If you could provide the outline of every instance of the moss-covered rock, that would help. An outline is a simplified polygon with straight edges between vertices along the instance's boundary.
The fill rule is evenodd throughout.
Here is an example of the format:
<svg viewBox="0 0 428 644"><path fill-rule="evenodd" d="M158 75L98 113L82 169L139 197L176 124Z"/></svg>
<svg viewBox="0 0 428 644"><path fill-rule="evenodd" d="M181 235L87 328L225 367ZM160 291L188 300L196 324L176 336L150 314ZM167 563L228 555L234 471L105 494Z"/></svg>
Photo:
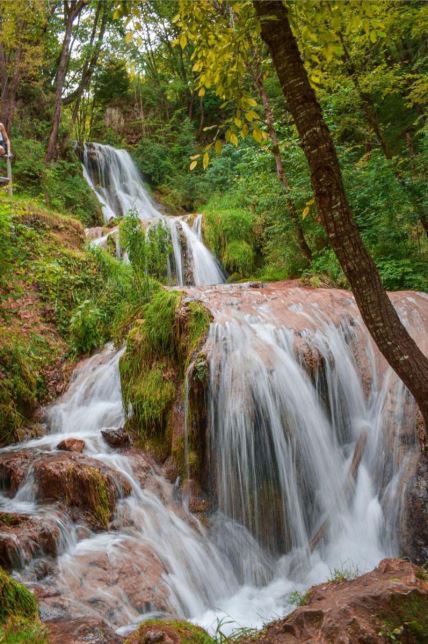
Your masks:
<svg viewBox="0 0 428 644"><path fill-rule="evenodd" d="M0 567L0 641L5 644L44 644L48 641L44 629L40 623L39 618L37 601L34 594L10 576Z"/></svg>
<svg viewBox="0 0 428 644"><path fill-rule="evenodd" d="M1 567L0 570L0 624L4 624L10 617L32 618L36 619L38 615L37 601L33 593L32 593L21 584L8 575Z"/></svg>
<svg viewBox="0 0 428 644"><path fill-rule="evenodd" d="M125 644L147 644L150 642L157 642L167 644L214 644L214 640L201 628L185 621L148 620L141 625L125 642Z"/></svg>
<svg viewBox="0 0 428 644"><path fill-rule="evenodd" d="M186 297L182 292L161 289L143 311L144 319L137 320L128 337L126 351L120 362L122 389L125 409L133 412L128 414L127 427L142 446L163 461L172 454L178 471L184 475L185 465L185 442L183 436L186 419L184 413L186 408L187 422L192 414L196 420L204 415L193 413L191 405L185 405L186 390L191 390L193 378L198 379L199 387L206 383L208 368L204 357L198 357L198 353L206 337L211 319L210 314L202 304ZM197 462L199 450L192 443L188 450L196 452L193 461ZM189 396L189 402L194 400L193 390ZM186 375L190 386L185 387ZM198 431L188 433L193 437Z"/></svg>

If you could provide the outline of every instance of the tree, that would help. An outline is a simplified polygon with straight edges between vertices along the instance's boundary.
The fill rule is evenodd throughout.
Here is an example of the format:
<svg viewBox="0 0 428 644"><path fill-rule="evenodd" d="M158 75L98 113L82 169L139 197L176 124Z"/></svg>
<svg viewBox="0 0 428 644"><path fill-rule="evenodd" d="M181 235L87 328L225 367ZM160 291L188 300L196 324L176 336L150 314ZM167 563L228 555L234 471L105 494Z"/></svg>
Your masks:
<svg viewBox="0 0 428 644"><path fill-rule="evenodd" d="M294 119L311 172L311 180L319 214L331 244L349 281L358 306L369 331L383 355L406 385L416 399L428 429L428 360L407 332L382 285L376 265L366 249L349 207L342 180L341 172L332 138L324 119L313 89L310 84L295 38L290 26L288 12L281 0L254 0L253 4L260 21L262 37L269 49L288 108ZM421 448L426 449L426 430Z"/></svg>
<svg viewBox="0 0 428 644"><path fill-rule="evenodd" d="M0 119L5 125L7 130L10 130L15 110L17 93L19 86L24 80L35 82L43 59L43 47L41 41L46 21L46 6L43 0L16 0L12 3L0 3Z"/></svg>
<svg viewBox="0 0 428 644"><path fill-rule="evenodd" d="M62 102L62 97L71 49L72 32L74 23L87 2L87 0L64 0L63 10L64 12L64 35L62 47L55 80L55 96L54 111L45 159L46 163L54 160L57 154L57 149L58 135L61 116Z"/></svg>

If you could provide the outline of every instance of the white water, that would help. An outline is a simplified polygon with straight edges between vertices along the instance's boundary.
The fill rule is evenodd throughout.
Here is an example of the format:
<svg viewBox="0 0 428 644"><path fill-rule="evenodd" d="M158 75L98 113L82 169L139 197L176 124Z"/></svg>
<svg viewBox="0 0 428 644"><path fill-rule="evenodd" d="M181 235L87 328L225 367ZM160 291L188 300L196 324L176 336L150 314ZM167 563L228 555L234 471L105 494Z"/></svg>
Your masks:
<svg viewBox="0 0 428 644"><path fill-rule="evenodd" d="M196 217L193 228L189 226L185 217L167 217L160 211L147 192L137 168L128 151L97 143L92 143L84 145L83 160L83 174L89 185L94 191L102 207L104 218L106 222L115 217L122 217L134 210L146 225L164 225L169 232L173 251L172 256L174 267L175 283L181 286L185 284L208 285L223 283L225 279L216 259L204 244L202 238L202 219L200 215ZM94 245L102 245L105 239L95 240ZM186 261L189 265L188 275L185 269Z"/></svg>
<svg viewBox="0 0 428 644"><path fill-rule="evenodd" d="M118 363L121 354L110 347L82 364L65 396L48 410L51 434L19 446L50 450L65 436L85 438L86 454L101 460L128 478L132 486L132 496L119 502L114 531L96 534L67 523L62 551L52 581L67 605L68 614L100 616L120 630L160 610L150 604L140 610L125 575L130 565L137 585L146 579L148 565L154 560L162 571L161 580L166 596L163 612L185 616L213 631L218 619L225 619L224 632L243 626L259 627L291 610L290 593L327 579L336 568L361 572L372 568L384 555L396 553L395 539L390 539L399 512L398 489L399 472L385 448L385 411L392 391L396 413L404 409L405 392L390 372L379 382L369 341L365 350L371 373L371 389L365 395L351 347L361 336L358 324L337 329L317 313L318 331L307 339L324 357L324 376L314 384L308 377L293 349L291 333L282 327L261 307L256 317L235 313L232 318L212 324L209 338L211 379L210 394L210 462L219 506L206 529L174 500L174 488L153 471L150 484L141 486L131 458L109 448L101 438L99 429L123 424ZM30 479L24 482L14 499L0 498L9 511L47 512L35 503ZM368 440L355 484L347 480L355 444L363 431L368 431ZM325 536L310 553L309 541L320 525L327 520ZM93 575L101 559L115 583L111 585ZM31 565L22 572L23 580L32 581Z"/></svg>

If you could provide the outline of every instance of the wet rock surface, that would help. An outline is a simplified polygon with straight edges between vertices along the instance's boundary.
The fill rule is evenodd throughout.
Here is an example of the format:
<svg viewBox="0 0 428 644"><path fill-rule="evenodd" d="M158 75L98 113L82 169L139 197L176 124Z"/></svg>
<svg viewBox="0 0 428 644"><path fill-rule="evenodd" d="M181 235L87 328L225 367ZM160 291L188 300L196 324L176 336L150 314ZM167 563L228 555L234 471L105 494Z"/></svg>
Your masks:
<svg viewBox="0 0 428 644"><path fill-rule="evenodd" d="M411 560L421 565L425 564L428 560L428 455L421 454L415 465L413 473L406 487L404 504L405 510L401 527L401 546L402 554Z"/></svg>
<svg viewBox="0 0 428 644"><path fill-rule="evenodd" d="M8 495L13 496L15 495L18 489L26 477L29 470L34 459L34 453L29 450L13 452L6 452L0 455L0 489L4 490Z"/></svg>
<svg viewBox="0 0 428 644"><path fill-rule="evenodd" d="M51 519L43 517L33 518L24 514L0 512L0 565L8 570L19 568L29 563L33 557L44 554L55 556L57 552L57 547L60 537L60 531L58 525Z"/></svg>
<svg viewBox="0 0 428 644"><path fill-rule="evenodd" d="M46 624L48 635L48 640L50 644L85 644L89 643L94 644L118 644L124 640L119 636L106 624L96 619L77 619L75 620L59 620L47 622Z"/></svg>
<svg viewBox="0 0 428 644"><path fill-rule="evenodd" d="M85 441L80 439L72 438L62 440L57 446L58 451L59 450L80 453L82 453L85 447Z"/></svg>
<svg viewBox="0 0 428 644"><path fill-rule="evenodd" d="M131 441L129 436L127 432L122 428L107 428L100 431L105 441L110 447L117 448L123 448L131 446Z"/></svg>
<svg viewBox="0 0 428 644"><path fill-rule="evenodd" d="M261 644L291 644L315 642L319 644L353 644L357 642L374 644L395 641L410 643L420 643L428 641L428 576L425 571L407 562L397 559L384 559L375 570L350 581L333 582L322 584L311 589L308 595L307 603L296 610L286 618L273 623L258 635L240 640L242 644L257 642Z"/></svg>
<svg viewBox="0 0 428 644"><path fill-rule="evenodd" d="M73 518L78 518L81 513L89 524L96 529L105 529L112 518L119 497L129 495L132 487L124 476L98 460L73 453L65 452L46 455L37 460L34 464L34 476L37 487L37 500L44 502L62 502L73 512Z"/></svg>

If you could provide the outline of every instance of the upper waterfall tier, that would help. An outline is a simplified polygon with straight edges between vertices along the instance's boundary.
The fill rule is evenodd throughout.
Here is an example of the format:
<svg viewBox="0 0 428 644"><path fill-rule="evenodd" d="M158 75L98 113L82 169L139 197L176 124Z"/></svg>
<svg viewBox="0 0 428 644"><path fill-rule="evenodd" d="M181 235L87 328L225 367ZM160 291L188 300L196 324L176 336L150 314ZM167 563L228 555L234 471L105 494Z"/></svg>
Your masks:
<svg viewBox="0 0 428 644"><path fill-rule="evenodd" d="M105 221L124 216L131 211L136 212L141 220L146 226L161 225L168 230L172 248L171 261L172 268L171 272L174 276L173 283L179 285L194 284L199 286L223 283L225 278L217 260L205 245L202 238L202 222L201 215L197 215L191 227L185 217L169 217L163 214L151 198L133 160L127 151L98 143L86 143L83 150L83 174L89 185L94 191L101 205ZM94 240L93 244L102 245L108 234Z"/></svg>

